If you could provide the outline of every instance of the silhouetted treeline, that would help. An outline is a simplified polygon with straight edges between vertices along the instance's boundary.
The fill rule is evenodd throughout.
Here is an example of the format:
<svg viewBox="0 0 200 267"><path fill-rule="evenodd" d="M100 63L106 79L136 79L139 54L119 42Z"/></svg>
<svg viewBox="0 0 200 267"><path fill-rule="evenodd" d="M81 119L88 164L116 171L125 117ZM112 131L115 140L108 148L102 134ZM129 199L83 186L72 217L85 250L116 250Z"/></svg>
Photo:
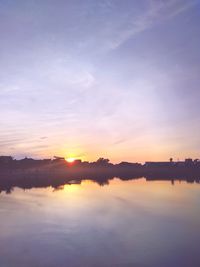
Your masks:
<svg viewBox="0 0 200 267"><path fill-rule="evenodd" d="M110 163L108 159L100 158L95 162L83 162L80 160L76 160L69 164L64 158L56 157L52 160L50 159L36 160L29 158L25 158L21 160L16 160L9 156L0 156L0 191L6 191L7 193L11 192L13 187L20 187L26 189L34 187L45 187L50 186L57 188L67 183L79 183L86 178L97 182L98 184L103 185L108 183L110 179L117 177L123 180L136 179L144 177L148 180L169 180L173 183L174 180L183 180L189 182L195 182L199 183L200 171L200 164L198 160L187 159L182 162L174 162L171 158L169 162L146 162L145 164L124 162L117 164Z"/></svg>

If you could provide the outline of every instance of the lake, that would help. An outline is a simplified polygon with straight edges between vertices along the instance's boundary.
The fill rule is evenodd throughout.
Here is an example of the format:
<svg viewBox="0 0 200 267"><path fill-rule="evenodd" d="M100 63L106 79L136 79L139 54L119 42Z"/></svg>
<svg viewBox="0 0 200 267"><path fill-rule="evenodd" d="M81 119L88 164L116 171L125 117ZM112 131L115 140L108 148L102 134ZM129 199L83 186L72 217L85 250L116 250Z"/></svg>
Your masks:
<svg viewBox="0 0 200 267"><path fill-rule="evenodd" d="M113 267L172 267L176 266L187 267L200 267L200 255L199 251L200 237L200 184L176 181L173 185L170 181L147 181L143 179L123 181L116 178L109 181L108 185L101 186L89 180L82 181L81 184L64 185L55 189L51 187L26 190L15 188L10 195L1 191L0 198L0 267Z"/></svg>

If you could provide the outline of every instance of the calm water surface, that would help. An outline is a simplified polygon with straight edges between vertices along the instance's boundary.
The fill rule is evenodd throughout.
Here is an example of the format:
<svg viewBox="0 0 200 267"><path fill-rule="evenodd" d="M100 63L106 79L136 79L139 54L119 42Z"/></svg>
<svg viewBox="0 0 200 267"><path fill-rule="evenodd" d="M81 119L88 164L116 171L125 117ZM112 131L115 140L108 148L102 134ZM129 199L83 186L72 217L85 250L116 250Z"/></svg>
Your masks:
<svg viewBox="0 0 200 267"><path fill-rule="evenodd" d="M25 191L17 188L10 194L0 193L0 267L102 267L106 266L127 267L164 267L177 266L200 267L200 185L181 182L176 182L174 186L169 181L153 182L147 182L143 179L138 180L122 181L114 178L108 185L101 186L90 181L85 181L80 185L66 185L58 191L52 188L40 189L33 189Z"/></svg>

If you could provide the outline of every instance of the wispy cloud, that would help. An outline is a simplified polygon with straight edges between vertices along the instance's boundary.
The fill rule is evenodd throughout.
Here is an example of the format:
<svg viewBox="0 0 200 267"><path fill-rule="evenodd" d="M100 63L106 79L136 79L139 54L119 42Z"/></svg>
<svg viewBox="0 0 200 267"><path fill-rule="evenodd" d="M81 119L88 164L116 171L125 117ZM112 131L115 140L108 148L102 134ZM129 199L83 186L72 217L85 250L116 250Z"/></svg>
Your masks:
<svg viewBox="0 0 200 267"><path fill-rule="evenodd" d="M146 2L146 6L144 10L139 13L135 16L132 17L131 12L128 17L122 18L120 22L121 25L116 25L116 29L110 29L112 33L111 36L113 37L109 41L108 48L113 49L118 47L126 41L136 35L150 28L164 20L169 19L189 9L198 3L196 0L192 1L176 0L162 1L152 0Z"/></svg>

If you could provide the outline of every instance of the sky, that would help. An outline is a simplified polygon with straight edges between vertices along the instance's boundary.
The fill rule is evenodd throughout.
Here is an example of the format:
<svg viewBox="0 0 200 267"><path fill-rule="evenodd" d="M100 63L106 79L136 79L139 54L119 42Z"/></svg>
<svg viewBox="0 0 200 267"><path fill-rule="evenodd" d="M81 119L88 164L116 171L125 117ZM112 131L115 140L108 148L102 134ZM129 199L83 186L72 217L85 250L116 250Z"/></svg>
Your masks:
<svg viewBox="0 0 200 267"><path fill-rule="evenodd" d="M155 160L183 159L187 157L200 158L200 152L200 48L200 0L90 0L0 0L0 143L0 154L13 156L17 158L29 157L38 158L50 158L55 155L93 161L100 157L107 157L113 162L127 161L140 162Z"/></svg>

